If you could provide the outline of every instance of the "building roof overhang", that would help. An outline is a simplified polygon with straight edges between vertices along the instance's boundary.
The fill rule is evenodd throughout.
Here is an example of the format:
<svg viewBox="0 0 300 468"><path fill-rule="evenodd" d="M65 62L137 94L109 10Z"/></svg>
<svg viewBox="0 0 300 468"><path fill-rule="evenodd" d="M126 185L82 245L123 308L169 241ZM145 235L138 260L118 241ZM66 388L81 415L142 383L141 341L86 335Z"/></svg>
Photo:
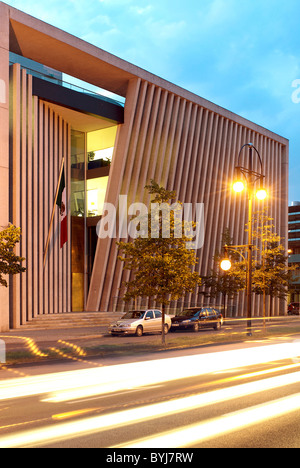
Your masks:
<svg viewBox="0 0 300 468"><path fill-rule="evenodd" d="M93 116L97 116L116 124L124 123L124 109L121 105L114 103L99 95L99 96L82 93L48 81L33 76L33 95L35 95L46 101Z"/></svg>
<svg viewBox="0 0 300 468"><path fill-rule="evenodd" d="M31 16L0 1L1 10L9 19L9 50L13 52L55 69L98 87L105 89L122 97L126 97L129 81L133 79L141 79L201 106L211 111L269 137L288 147L288 140L242 117L203 98L128 62L51 25Z"/></svg>

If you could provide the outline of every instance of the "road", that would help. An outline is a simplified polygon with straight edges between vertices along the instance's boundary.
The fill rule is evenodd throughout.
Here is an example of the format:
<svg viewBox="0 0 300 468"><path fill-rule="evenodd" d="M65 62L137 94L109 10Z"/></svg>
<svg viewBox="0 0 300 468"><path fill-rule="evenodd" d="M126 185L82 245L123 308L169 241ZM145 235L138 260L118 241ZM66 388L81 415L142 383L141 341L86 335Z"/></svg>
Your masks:
<svg viewBox="0 0 300 468"><path fill-rule="evenodd" d="M165 353L163 359L158 353L135 362L113 361L104 363L95 359L89 363L79 363L57 366L20 368L20 372L28 374L0 380L0 448L27 447L60 448L111 448L115 457L125 448L135 454L141 453L138 449L164 450L172 448L180 452L181 448L192 454L194 449L206 447L283 447L287 448L300 447L300 336L266 341L228 345ZM137 458L133 464L137 464L142 460Z"/></svg>

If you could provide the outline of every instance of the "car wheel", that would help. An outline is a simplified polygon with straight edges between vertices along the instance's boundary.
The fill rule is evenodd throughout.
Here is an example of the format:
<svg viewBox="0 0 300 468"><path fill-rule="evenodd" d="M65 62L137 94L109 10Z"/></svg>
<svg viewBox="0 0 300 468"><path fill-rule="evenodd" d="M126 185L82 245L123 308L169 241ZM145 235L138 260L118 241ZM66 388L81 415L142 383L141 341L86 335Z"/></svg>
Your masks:
<svg viewBox="0 0 300 468"><path fill-rule="evenodd" d="M138 326L135 333L137 335L135 336L141 337L143 334L143 330L142 326Z"/></svg>
<svg viewBox="0 0 300 468"><path fill-rule="evenodd" d="M167 324L165 324L164 327L164 333L165 335L168 334L169 328Z"/></svg>
<svg viewBox="0 0 300 468"><path fill-rule="evenodd" d="M198 323L194 323L193 326L193 332L198 332L199 330L199 324Z"/></svg>
<svg viewBox="0 0 300 468"><path fill-rule="evenodd" d="M216 330L220 330L221 326L221 324L219 321L215 324L214 329Z"/></svg>

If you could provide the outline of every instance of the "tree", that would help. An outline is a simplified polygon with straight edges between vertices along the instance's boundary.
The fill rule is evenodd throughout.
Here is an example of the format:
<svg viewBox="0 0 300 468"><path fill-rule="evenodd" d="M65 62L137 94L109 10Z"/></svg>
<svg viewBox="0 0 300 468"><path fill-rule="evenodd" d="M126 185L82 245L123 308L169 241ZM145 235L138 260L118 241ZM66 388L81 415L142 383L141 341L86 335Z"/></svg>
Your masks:
<svg viewBox="0 0 300 468"><path fill-rule="evenodd" d="M202 280L202 285L210 289L209 294L210 297L215 297L222 296L223 312L223 316L226 317L226 299L237 295L239 291L243 290L245 288L246 274L246 267L245 262L237 251L230 249L233 241L228 228L222 234L221 247L222 245L221 252L217 251L214 256L214 267L211 271L210 275L200 277ZM221 260L224 259L225 254L224 249L225 244L229 247L227 253L228 257L231 261L232 266L229 271L225 272L221 270L220 265Z"/></svg>
<svg viewBox="0 0 300 468"><path fill-rule="evenodd" d="M297 269L297 265L288 266L288 258L284 247L281 243L281 238L274 230L273 219L267 216L264 211L255 214L256 229L253 230L253 238L257 240L257 244L256 249L258 253L258 260L256 260L253 270L252 280L253 290L256 294L263 294L264 298L264 317L265 315L265 295L270 295L269 314L270 318L273 313L273 297L284 298L288 295L288 287Z"/></svg>
<svg viewBox="0 0 300 468"><path fill-rule="evenodd" d="M21 232L20 228L11 225L0 232L0 284L5 287L9 286L8 285L6 279L3 277L6 275L15 275L26 271L26 268L22 267L21 264L25 259L16 255L13 251L16 245L20 240Z"/></svg>
<svg viewBox="0 0 300 468"><path fill-rule="evenodd" d="M150 298L154 297L162 306L162 342L165 343L165 332L164 328L165 314L165 306L173 300L177 300L187 292L191 292L201 281L199 275L191 270L197 262L194 251L187 248L187 243L193 239L185 235L186 226L178 214L182 206L179 201L171 205L170 200L176 198L176 192L167 190L152 180L150 185L145 187L153 197L150 211L140 221L139 227L141 235L129 242L118 242L118 248L124 253L118 258L125 263L124 268L134 273L134 278L126 283L126 292L124 298L127 301L133 298L146 296ZM142 236L142 226L148 232ZM169 229L167 236L165 230L167 225Z"/></svg>

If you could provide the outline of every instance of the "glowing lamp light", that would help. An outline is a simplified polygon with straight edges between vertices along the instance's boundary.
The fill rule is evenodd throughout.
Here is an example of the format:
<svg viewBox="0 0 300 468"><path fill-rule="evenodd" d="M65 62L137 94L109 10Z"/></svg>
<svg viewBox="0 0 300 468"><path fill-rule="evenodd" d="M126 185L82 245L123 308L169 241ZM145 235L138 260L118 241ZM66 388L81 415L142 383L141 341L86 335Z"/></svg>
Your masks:
<svg viewBox="0 0 300 468"><path fill-rule="evenodd" d="M233 190L236 192L242 192L244 190L245 186L243 182L241 181L236 181L233 185Z"/></svg>
<svg viewBox="0 0 300 468"><path fill-rule="evenodd" d="M231 267L231 263L229 259L226 259L222 260L222 261L220 265L222 270L224 271L228 271Z"/></svg>
<svg viewBox="0 0 300 468"><path fill-rule="evenodd" d="M267 197L267 193L265 189L259 189L256 194L257 199L259 200L263 200Z"/></svg>

